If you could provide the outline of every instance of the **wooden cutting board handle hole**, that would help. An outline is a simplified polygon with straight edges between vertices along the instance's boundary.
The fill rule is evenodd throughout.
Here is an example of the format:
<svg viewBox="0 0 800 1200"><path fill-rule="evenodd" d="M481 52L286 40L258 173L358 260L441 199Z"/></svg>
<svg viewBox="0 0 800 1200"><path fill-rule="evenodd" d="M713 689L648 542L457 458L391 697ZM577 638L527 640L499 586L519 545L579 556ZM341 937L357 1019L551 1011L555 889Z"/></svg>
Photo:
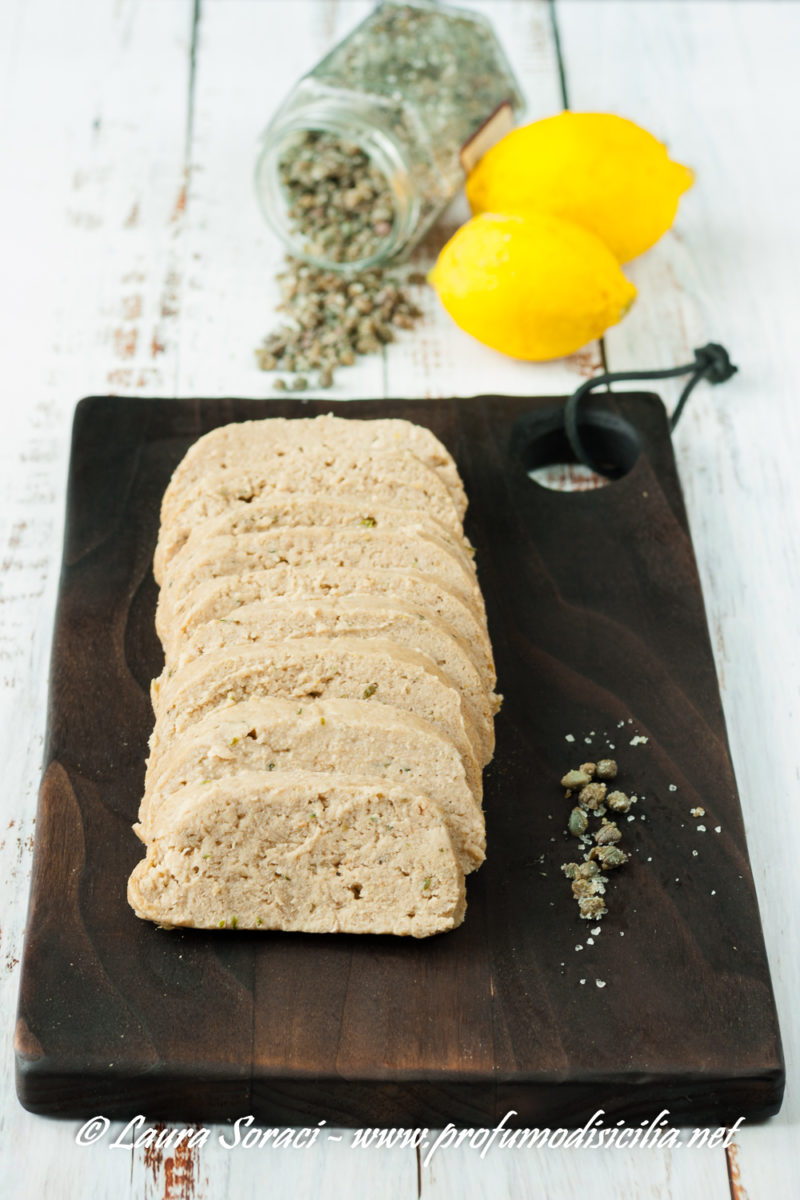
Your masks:
<svg viewBox="0 0 800 1200"><path fill-rule="evenodd" d="M536 485L558 491L587 491L606 486L628 474L640 455L640 441L634 426L618 414L597 409L583 413L580 427L583 442L591 452L594 460L604 465L602 473L593 471L577 461L568 441L564 427L564 407L558 406L539 413L533 413L519 420L512 431L511 444L512 452L522 463L527 475Z"/></svg>

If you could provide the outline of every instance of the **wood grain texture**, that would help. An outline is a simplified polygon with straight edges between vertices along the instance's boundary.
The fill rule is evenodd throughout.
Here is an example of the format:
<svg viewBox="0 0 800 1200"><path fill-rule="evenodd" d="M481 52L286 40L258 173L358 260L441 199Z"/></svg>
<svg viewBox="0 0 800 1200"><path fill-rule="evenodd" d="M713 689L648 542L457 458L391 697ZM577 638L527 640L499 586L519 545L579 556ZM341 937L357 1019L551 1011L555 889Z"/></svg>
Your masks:
<svg viewBox="0 0 800 1200"><path fill-rule="evenodd" d="M146 686L163 661L153 628L156 593L150 570L162 489L191 440L222 422L258 415L258 402L89 399L79 406L74 430L63 569L51 668L49 725L17 1032L20 1098L35 1111L73 1116L137 1114L202 1123L252 1112L262 1122L397 1125L492 1124L513 1109L512 1125L582 1124L598 1109L631 1123L662 1107L697 1124L767 1116L780 1104L783 1075L765 957L699 586L663 409L654 397L621 394L592 405L625 421L641 444L636 466L614 486L568 495L539 488L525 474L540 445L551 440L553 400L478 399L349 403L337 411L352 416L398 415L428 424L454 453L471 502L467 530L476 550L504 702L486 786L489 861L469 886L469 917L461 930L429 941L327 936L172 933L137 920L126 906L125 881L141 850L129 827L136 816L151 718ZM610 749L621 763L621 782L642 798L624 827L634 860L611 886L610 913L590 943L559 867L575 853L557 780L571 764ZM312 415L328 405L287 401L275 406L275 415ZM705 808L703 827L689 816L696 804Z"/></svg>

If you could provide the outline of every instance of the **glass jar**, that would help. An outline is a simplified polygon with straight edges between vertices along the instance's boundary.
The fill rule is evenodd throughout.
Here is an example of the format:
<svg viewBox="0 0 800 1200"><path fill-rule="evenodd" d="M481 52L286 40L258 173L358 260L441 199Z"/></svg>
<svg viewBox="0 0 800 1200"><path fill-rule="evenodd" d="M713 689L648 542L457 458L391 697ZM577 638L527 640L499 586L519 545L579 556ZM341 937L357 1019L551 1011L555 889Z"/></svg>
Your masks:
<svg viewBox="0 0 800 1200"><path fill-rule="evenodd" d="M471 147L483 151L513 126L514 114L523 108L519 87L490 24L483 16L429 0L385 0L296 85L265 130L256 167L256 189L264 214L292 254L327 269L354 271L385 264L408 253L463 185Z"/></svg>

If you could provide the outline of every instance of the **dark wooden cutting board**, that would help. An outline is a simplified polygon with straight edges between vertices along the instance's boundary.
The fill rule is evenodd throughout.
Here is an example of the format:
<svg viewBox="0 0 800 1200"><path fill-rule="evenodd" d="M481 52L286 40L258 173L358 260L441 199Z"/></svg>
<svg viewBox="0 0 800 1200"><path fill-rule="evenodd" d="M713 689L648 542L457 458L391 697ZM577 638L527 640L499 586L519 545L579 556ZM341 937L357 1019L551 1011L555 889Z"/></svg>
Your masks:
<svg viewBox="0 0 800 1200"><path fill-rule="evenodd" d="M16 1037L19 1097L33 1112L209 1121L251 1114L263 1122L371 1125L493 1124L512 1109L511 1125L580 1125L602 1107L606 1122L651 1118L666 1107L674 1123L721 1123L773 1114L783 1098L783 1066L773 997L696 567L664 412L656 396L629 392L593 399L594 435L633 468L606 488L582 493L551 492L530 481L526 468L561 451L552 397L340 403L90 398L78 405L74 429L63 566L53 646L48 734ZM126 878L143 851L133 833L152 718L147 687L163 661L153 626L156 591L150 568L161 496L172 470L194 438L222 423L268 415L307 416L330 410L349 417L403 416L430 426L456 456L471 501L467 529L475 545L504 704L497 722L497 755L486 776L488 862L468 882L468 914L463 927L434 939L159 930L135 917L125 901ZM559 778L566 769L601 754L609 741L621 766L620 786L643 797L622 829L633 860L609 880L609 912L591 943L592 922L581 921L559 865L576 855Z"/></svg>

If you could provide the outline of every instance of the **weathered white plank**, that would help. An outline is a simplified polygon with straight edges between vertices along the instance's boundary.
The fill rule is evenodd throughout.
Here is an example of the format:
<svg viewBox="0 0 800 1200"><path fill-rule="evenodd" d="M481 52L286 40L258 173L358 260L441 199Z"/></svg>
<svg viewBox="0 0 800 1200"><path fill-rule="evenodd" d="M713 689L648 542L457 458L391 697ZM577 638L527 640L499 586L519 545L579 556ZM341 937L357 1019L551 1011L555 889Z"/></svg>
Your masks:
<svg viewBox="0 0 800 1200"><path fill-rule="evenodd" d="M416 1162L413 1150L409 1153L394 1149L352 1148L352 1131L324 1130L314 1144L271 1148L243 1146L230 1126L210 1126L205 1144L192 1150L184 1145L175 1148L110 1152L127 1155L131 1166L130 1195L147 1200L216 1200L228 1196L241 1200L262 1200L266 1180L271 1194L278 1197L311 1196L326 1200L337 1200L344 1195L359 1200L369 1200L377 1183L388 1200L412 1200L416 1195ZM104 1141L107 1145L115 1137L130 1141L121 1124L115 1122ZM242 1138L247 1130L266 1129L270 1126L240 1126Z"/></svg>
<svg viewBox="0 0 800 1200"><path fill-rule="evenodd" d="M449 1200L454 1196L467 1200L514 1200L523 1195L576 1199L588 1193L597 1200L615 1200L634 1196L643 1200L684 1200L703 1197L709 1200L730 1200L724 1152L685 1146L669 1151L651 1147L640 1149L525 1148L521 1147L503 1149L494 1144L482 1160L480 1150L470 1151L461 1147L439 1152L422 1174L422 1196L427 1200Z"/></svg>
<svg viewBox="0 0 800 1200"><path fill-rule="evenodd" d="M797 337L797 281L800 264L796 198L800 189L800 160L791 150L800 137L796 84L796 48L800 40L800 8L780 3L586 3L574 0L557 7L574 106L622 112L667 140L675 156L697 169L696 187L684 198L674 232L629 268L641 294L628 319L606 339L611 370L688 362L693 348L713 339L725 343L742 371L720 390L699 386L676 433L676 449L701 574L779 1010L790 1082L783 1112L764 1128L744 1128L737 1138L740 1178L750 1200L782 1195L796 1175L799 1104L795 1085L800 1057L798 918L793 847L786 835L796 811L798 682L800 667L795 597L800 580L798 438L800 424L795 383L800 365ZM680 385L668 384L661 391L673 403Z"/></svg>
<svg viewBox="0 0 800 1200"><path fill-rule="evenodd" d="M273 375L258 370L253 352L265 334L281 323L282 315L274 311L280 297L275 277L283 262L283 248L258 209L253 180L260 135L278 105L301 75L313 66L332 44L370 10L369 0L346 0L342 3L293 3L282 0L257 5L247 0L209 0L203 5L198 38L194 120L187 211L186 267L187 289L181 331L179 390L184 395L239 395L274 398ZM356 366L341 370L331 398L382 396L383 364L379 354L359 360Z"/></svg>
<svg viewBox="0 0 800 1200"><path fill-rule="evenodd" d="M0 299L4 378L0 409L0 743L4 785L0 797L0 909L2 913L0 1020L8 1038L13 1027L46 705L46 679L60 557L69 430L75 401L88 391L173 390L174 366L165 370L169 351L153 357L148 343L161 318L176 226L170 220L182 182L191 8L189 0L139 4L88 0L77 9L54 0L28 0L2 7L0 47L8 66L0 113L0 230L3 283ZM74 1146L75 1124L33 1118L19 1107L14 1091L12 1055L0 1055L0 1147L4 1195L102 1198L127 1192L131 1157Z"/></svg>
<svg viewBox="0 0 800 1200"><path fill-rule="evenodd" d="M25 62L3 134L4 164L14 182L1 200L8 244L6 266L19 282L15 294L3 296L13 368L29 381L56 368L64 392L71 388L70 402L86 391L173 391L175 367L169 331L175 320L180 288L174 253L183 218L183 161L191 5L179 0L156 4L85 7L82 22L71 27L62 6L39 2L25 7L21 33Z"/></svg>
<svg viewBox="0 0 800 1200"><path fill-rule="evenodd" d="M0 130L6 124L16 81L16 75L19 62L19 37L23 11L23 0L7 0L0 8Z"/></svg>

